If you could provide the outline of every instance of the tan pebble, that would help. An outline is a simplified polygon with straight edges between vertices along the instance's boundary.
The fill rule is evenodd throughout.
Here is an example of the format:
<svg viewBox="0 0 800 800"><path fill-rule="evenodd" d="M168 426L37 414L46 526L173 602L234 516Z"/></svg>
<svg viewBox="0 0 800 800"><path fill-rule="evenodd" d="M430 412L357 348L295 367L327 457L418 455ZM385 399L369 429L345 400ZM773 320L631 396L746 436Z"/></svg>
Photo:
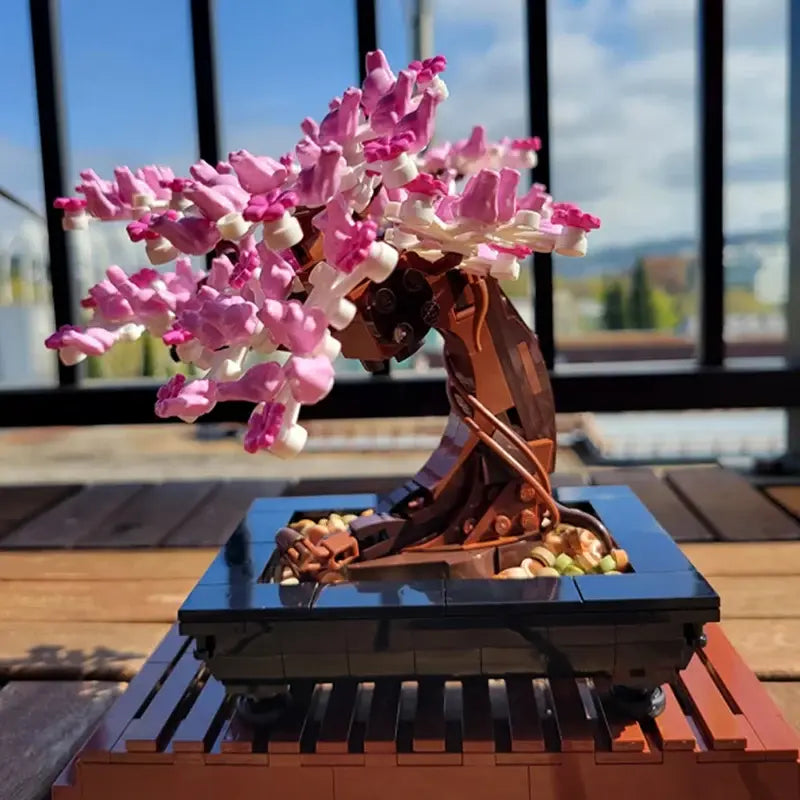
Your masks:
<svg viewBox="0 0 800 800"><path fill-rule="evenodd" d="M303 532L306 527L316 524L313 520L305 518L290 524L289 527L293 529L298 531Z"/></svg>
<svg viewBox="0 0 800 800"><path fill-rule="evenodd" d="M544 546L555 555L558 555L564 551L564 541L562 535L553 531L552 533L547 533L544 538Z"/></svg>
<svg viewBox="0 0 800 800"><path fill-rule="evenodd" d="M282 579L279 584L283 586L288 586L299 585L299 581L297 577L292 576L292 577Z"/></svg>
<svg viewBox="0 0 800 800"><path fill-rule="evenodd" d="M610 554L614 559L618 570L623 571L629 564L629 559L626 551L621 549L612 549Z"/></svg>
<svg viewBox="0 0 800 800"><path fill-rule="evenodd" d="M531 574L525 569L521 567L511 567L501 571L497 576L498 578L505 579L526 579L531 577Z"/></svg>
<svg viewBox="0 0 800 800"><path fill-rule="evenodd" d="M599 563L600 559L595 557L594 555L588 552L583 552L576 555L575 561L578 566L586 572L591 572L596 568Z"/></svg>
<svg viewBox="0 0 800 800"><path fill-rule="evenodd" d="M345 523L348 524L354 520L357 519L357 515L353 514L347 514L342 516L342 518Z"/></svg>
<svg viewBox="0 0 800 800"><path fill-rule="evenodd" d="M360 515L361 516L370 516L374 514L374 509L367 509L363 511L362 511Z"/></svg>
<svg viewBox="0 0 800 800"><path fill-rule="evenodd" d="M533 575L543 568L543 564L539 560L532 558L525 558L519 566L524 569L531 575Z"/></svg>
<svg viewBox="0 0 800 800"><path fill-rule="evenodd" d="M313 544L318 544L321 539L329 533L328 527L318 523L306 528L303 532Z"/></svg>
<svg viewBox="0 0 800 800"><path fill-rule="evenodd" d="M530 554L531 558L538 560L543 566L550 567L554 565L556 557L552 550L545 546L539 545L532 549Z"/></svg>
<svg viewBox="0 0 800 800"><path fill-rule="evenodd" d="M324 517L324 518L319 519L316 524L327 528L328 526L328 517Z"/></svg>
<svg viewBox="0 0 800 800"><path fill-rule="evenodd" d="M346 530L347 525L343 518L337 514L331 514L328 519L328 523L327 523L329 530L333 531L336 530Z"/></svg>
<svg viewBox="0 0 800 800"><path fill-rule="evenodd" d="M560 573L556 569L552 567L544 567L536 573L536 577L560 577Z"/></svg>

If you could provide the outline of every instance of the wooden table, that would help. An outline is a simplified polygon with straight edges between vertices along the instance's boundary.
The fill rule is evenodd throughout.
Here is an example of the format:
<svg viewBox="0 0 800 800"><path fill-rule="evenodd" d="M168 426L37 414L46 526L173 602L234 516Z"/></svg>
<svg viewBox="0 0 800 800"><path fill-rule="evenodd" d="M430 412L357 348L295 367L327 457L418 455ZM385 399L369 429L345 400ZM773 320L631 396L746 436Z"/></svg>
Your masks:
<svg viewBox="0 0 800 800"><path fill-rule="evenodd" d="M286 482L192 482L146 485L36 486L0 488L0 694L0 797L5 800L39 800L89 729L139 669L175 620L176 610L255 496L380 491L397 486L398 478ZM611 470L556 476L555 484L565 485L583 481L630 484L722 596L724 630L778 703L788 720L800 729L800 521L800 486L754 487L739 475L714 467L691 467L656 473L650 470Z"/></svg>

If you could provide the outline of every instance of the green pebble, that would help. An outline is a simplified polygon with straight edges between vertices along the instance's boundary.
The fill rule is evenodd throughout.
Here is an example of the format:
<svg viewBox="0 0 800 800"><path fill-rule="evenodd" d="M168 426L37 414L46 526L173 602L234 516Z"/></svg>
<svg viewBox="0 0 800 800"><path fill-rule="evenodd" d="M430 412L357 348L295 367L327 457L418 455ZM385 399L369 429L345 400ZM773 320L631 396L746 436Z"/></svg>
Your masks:
<svg viewBox="0 0 800 800"><path fill-rule="evenodd" d="M612 571L616 571L616 563L612 555L606 555L599 561L598 567L600 572L607 573Z"/></svg>
<svg viewBox="0 0 800 800"><path fill-rule="evenodd" d="M586 574L584 570L578 566L574 564L569 565L563 570L562 575L567 576L577 576Z"/></svg>
<svg viewBox="0 0 800 800"><path fill-rule="evenodd" d="M574 562L572 558L565 553L561 553L555 560L554 566L560 573L564 574L565 570L570 566L574 566Z"/></svg>
<svg viewBox="0 0 800 800"><path fill-rule="evenodd" d="M606 575L619 575L623 574L620 571L616 570L610 570L604 573Z"/></svg>

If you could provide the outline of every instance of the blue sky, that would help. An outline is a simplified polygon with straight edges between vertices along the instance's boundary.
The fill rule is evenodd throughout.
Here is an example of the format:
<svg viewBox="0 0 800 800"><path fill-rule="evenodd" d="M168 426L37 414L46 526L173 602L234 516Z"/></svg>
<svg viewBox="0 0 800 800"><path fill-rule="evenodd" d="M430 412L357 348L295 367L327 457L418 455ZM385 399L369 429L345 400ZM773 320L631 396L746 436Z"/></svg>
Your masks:
<svg viewBox="0 0 800 800"><path fill-rule="evenodd" d="M605 226L596 235L597 246L695 233L696 229L696 39L695 26L696 0L550 0L552 182L557 198L578 202L603 218ZM61 38L70 180L89 165L107 174L116 164L167 163L184 175L196 152L188 0L61 0ZM356 29L353 0L217 0L217 44L222 153L241 147L278 156L295 145L303 116L322 118L330 98L357 82ZM785 0L727 0L728 139L726 143L726 223L734 230L781 225L785 212ZM474 122L487 122L492 136L527 134L523 0L434 0L435 48L447 56L451 96L439 112L441 136L465 136ZM0 184L42 208L35 101L27 0L4 0L0 46ZM379 43L396 69L410 59L407 0L378 0ZM0 204L0 238L16 222L6 204Z"/></svg>

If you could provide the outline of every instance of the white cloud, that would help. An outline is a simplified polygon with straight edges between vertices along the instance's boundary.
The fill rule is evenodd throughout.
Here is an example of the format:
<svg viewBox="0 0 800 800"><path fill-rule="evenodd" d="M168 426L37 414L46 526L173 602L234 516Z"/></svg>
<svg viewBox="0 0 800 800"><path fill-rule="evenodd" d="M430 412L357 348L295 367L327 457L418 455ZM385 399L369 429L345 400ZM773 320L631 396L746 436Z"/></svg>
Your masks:
<svg viewBox="0 0 800 800"><path fill-rule="evenodd" d="M582 204L603 218L603 229L594 235L595 246L696 233L697 212L697 110L695 0L589 0L580 4L552 3L550 14L550 108L553 187L557 197ZM726 226L729 232L781 226L785 218L786 95L786 0L730 0L726 5ZM493 136L526 133L526 108L523 7L521 3L445 0L437 3L437 22L456 34L459 25L482 23L491 43L483 51L475 51L468 67L446 74L451 96L441 114L440 135L462 137L475 122L484 122Z"/></svg>

